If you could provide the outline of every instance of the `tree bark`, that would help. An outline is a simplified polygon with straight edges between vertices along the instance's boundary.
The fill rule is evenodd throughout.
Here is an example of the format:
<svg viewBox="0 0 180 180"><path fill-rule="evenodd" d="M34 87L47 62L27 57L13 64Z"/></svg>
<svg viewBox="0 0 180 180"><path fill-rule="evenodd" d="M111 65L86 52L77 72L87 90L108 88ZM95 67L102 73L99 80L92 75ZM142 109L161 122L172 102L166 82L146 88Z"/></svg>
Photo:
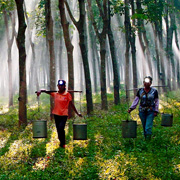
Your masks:
<svg viewBox="0 0 180 180"><path fill-rule="evenodd" d="M125 34L126 44L125 59L125 82L126 94L126 98L128 102L130 99L130 91L127 90L130 89L130 79L129 75L130 75L129 69L130 65L129 57L130 43L130 30L129 32L130 26L129 10L129 7L128 0L125 0L125 19L124 23L125 27Z"/></svg>
<svg viewBox="0 0 180 180"><path fill-rule="evenodd" d="M101 66L100 78L101 80L101 107L103 110L107 110L108 109L107 96L106 78L106 65L105 61L106 53L106 37L108 30L108 25L107 8L107 0L103 0L103 9L101 6L100 2L97 0L96 1L97 4L100 12L100 14L103 20L103 29L101 33L99 33L96 22L95 23L94 17L92 11L91 2L92 1L88 0L88 4L90 12L91 19L93 23L93 26L95 30L97 36L100 44L100 48Z"/></svg>
<svg viewBox="0 0 180 180"><path fill-rule="evenodd" d="M133 71L133 83L134 93L134 97L135 97L137 93L137 89L136 88L138 87L137 78L137 71L136 56L136 50L135 39L136 39L135 35L135 31L132 27L133 26L135 26L135 20L132 21L132 26L131 25L131 23L129 27L131 28L129 29L131 34L130 38L131 50L132 57ZM134 4L134 0L131 0L132 15L136 14L135 13Z"/></svg>
<svg viewBox="0 0 180 180"><path fill-rule="evenodd" d="M175 68L174 57L172 47L172 43L173 35L175 24L175 18L173 14L169 8L170 7L166 7L166 14L165 18L166 24L167 37L166 50L166 54L168 62L168 67L172 67L170 68L168 68L168 86L170 90L174 90L175 88ZM167 2L168 4L173 5L172 2L172 0L167 0ZM173 84L172 85L171 79L173 80Z"/></svg>
<svg viewBox="0 0 180 180"><path fill-rule="evenodd" d="M120 82L119 77L118 66L116 54L115 45L114 39L111 27L111 23L110 10L110 4L108 4L108 10L109 14L108 19L109 24L108 29L108 36L110 48L111 54L112 63L113 67L113 74L114 78L113 82L114 88L114 104L117 105L120 103L120 94L119 96Z"/></svg>
<svg viewBox="0 0 180 180"><path fill-rule="evenodd" d="M26 58L25 39L25 34L26 26L24 14L23 4L24 0L15 0L17 8L18 18L19 24L17 40L18 47L19 53L19 79L20 77L19 86L19 99L18 97L19 103L19 126L23 125L27 125L27 109L26 105L27 99L27 94L26 75Z"/></svg>
<svg viewBox="0 0 180 180"><path fill-rule="evenodd" d="M97 74L98 74L97 70L98 68L99 70L99 65L97 69L97 65L99 63L95 63L97 62L97 58L99 57L96 58L95 50L96 52L97 50L94 45L95 43L95 38L94 31L93 31L91 22L89 21L88 27L89 31L89 36L90 46L92 59L91 57L92 61L93 71L93 73L94 90L95 93L99 92L98 91Z"/></svg>
<svg viewBox="0 0 180 180"><path fill-rule="evenodd" d="M46 0L45 8L46 10L46 19L47 35L48 45L50 61L50 90L54 90L56 86L55 77L55 58L54 43L53 26L53 22L51 10L51 2L50 0ZM51 112L52 112L54 105L54 103L53 98L50 98L50 102L51 106L50 108ZM51 116L52 118L52 115Z"/></svg>
<svg viewBox="0 0 180 180"><path fill-rule="evenodd" d="M74 90L74 71L73 66L74 68L73 61L73 48L74 48L71 42L71 40L69 32L69 22L67 20L66 16L64 2L66 1L62 0L59 0L59 6L61 22L63 29L65 44L67 50L68 62L68 78L69 82L68 87L70 90ZM73 116L74 115L72 109L69 112L69 118ZM74 102L74 95L72 92L72 98Z"/></svg>
<svg viewBox="0 0 180 180"><path fill-rule="evenodd" d="M87 114L90 114L93 110L92 92L91 83L90 72L88 58L88 49L87 36L86 19L85 2L84 0L78 0L79 4L80 13L80 17L78 22L75 20L70 10L69 6L67 2L65 2L67 8L70 16L79 33L79 43L81 51L83 63L84 69L85 78L86 92L87 110Z"/></svg>

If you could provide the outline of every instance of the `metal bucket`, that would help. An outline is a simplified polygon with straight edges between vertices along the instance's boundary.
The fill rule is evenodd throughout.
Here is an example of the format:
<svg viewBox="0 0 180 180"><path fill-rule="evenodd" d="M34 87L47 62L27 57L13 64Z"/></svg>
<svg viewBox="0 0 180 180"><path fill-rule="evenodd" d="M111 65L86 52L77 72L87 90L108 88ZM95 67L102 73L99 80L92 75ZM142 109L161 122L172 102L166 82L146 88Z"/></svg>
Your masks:
<svg viewBox="0 0 180 180"><path fill-rule="evenodd" d="M173 123L173 114L165 114L163 113L162 115L161 126L164 126L171 127Z"/></svg>
<svg viewBox="0 0 180 180"><path fill-rule="evenodd" d="M33 123L33 138L47 138L47 121L45 120L34 120Z"/></svg>
<svg viewBox="0 0 180 180"><path fill-rule="evenodd" d="M87 124L73 124L73 140L87 140Z"/></svg>
<svg viewBox="0 0 180 180"><path fill-rule="evenodd" d="M136 138L137 134L137 121L129 120L131 121L127 120L126 121L122 121L122 137L125 138Z"/></svg>

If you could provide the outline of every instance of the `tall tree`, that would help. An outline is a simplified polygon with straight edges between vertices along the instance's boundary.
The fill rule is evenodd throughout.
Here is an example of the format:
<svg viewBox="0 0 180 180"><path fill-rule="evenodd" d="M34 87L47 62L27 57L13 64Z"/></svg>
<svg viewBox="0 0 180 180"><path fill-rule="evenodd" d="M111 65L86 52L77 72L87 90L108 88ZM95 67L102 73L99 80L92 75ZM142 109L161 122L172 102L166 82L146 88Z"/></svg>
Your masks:
<svg viewBox="0 0 180 180"><path fill-rule="evenodd" d="M27 125L27 109L26 105L27 101L27 94L26 75L26 58L25 39L25 35L26 25L25 21L24 12L23 6L24 0L15 0L17 8L18 20L19 24L18 31L17 41L19 53L19 79L20 77L19 84L19 99L18 97L19 103L19 126L23 125Z"/></svg>
<svg viewBox="0 0 180 180"><path fill-rule="evenodd" d="M175 18L174 13L172 8L174 4L173 3L174 0L167 0L167 4L171 5L170 6L166 6L165 11L166 9L165 16L166 25L167 37L166 48L168 64L169 65L167 66L172 68L168 68L168 86L170 90L173 89L174 91L175 87L175 65L173 52L172 47L173 35L175 28ZM173 86L172 88L171 79L173 80Z"/></svg>
<svg viewBox="0 0 180 180"><path fill-rule="evenodd" d="M78 0L79 4L79 8L80 14L79 21L76 21L72 14L69 6L66 0L65 3L68 10L70 16L79 33L79 43L81 51L83 63L85 78L86 92L87 110L87 114L90 114L93 110L92 92L91 83L90 72L88 58L88 51L87 34L86 16L85 3L85 1L83 0Z"/></svg>
<svg viewBox="0 0 180 180"><path fill-rule="evenodd" d="M47 28L46 35L48 43L49 54L50 60L50 90L54 90L56 85L55 79L56 81L55 74L55 58L54 43L53 26L53 22L51 10L51 1L49 0L45 0L46 4L45 2L46 19L46 26ZM51 113L53 108L54 103L52 98L50 98L51 108Z"/></svg>
<svg viewBox="0 0 180 180"><path fill-rule="evenodd" d="M63 30L64 35L65 45L67 50L68 62L68 78L69 82L68 87L70 90L74 90L74 71L73 66L74 68L73 61L73 50L74 48L71 42L70 34L69 29L69 22L67 21L65 9L65 0L59 0L59 6L61 22ZM74 101L74 95L72 92L72 97ZM72 111L70 111L70 115L68 116L72 116Z"/></svg>
<svg viewBox="0 0 180 180"><path fill-rule="evenodd" d="M97 0L96 1L100 14L100 15L102 18L102 23L103 23L102 27L102 31L100 33L95 21L94 16L92 10L91 0L88 0L88 4L90 12L92 23L93 21L93 26L95 30L97 36L100 44L100 48L101 64L101 100L101 107L103 110L107 110L108 109L107 96L106 78L106 65L105 61L106 53L106 39L108 31L108 17L107 4L107 0L103 0L102 4L101 6L101 2Z"/></svg>
<svg viewBox="0 0 180 180"><path fill-rule="evenodd" d="M98 91L98 81L97 83L98 72L97 70L99 69L99 65L97 68L98 60L99 57L96 57L97 52L96 54L95 52L97 51L97 44L95 43L96 39L96 38L92 25L91 21L88 20L88 26L89 34L90 50L92 58L91 59L92 64L93 68L93 76L94 88L94 92L97 93Z"/></svg>
<svg viewBox="0 0 180 180"><path fill-rule="evenodd" d="M136 38L135 33L135 29L132 28L135 27L135 21L133 18L132 22L132 26L130 23L129 26L130 36L131 52L132 56L133 72L133 84L134 92L134 96L136 96L137 90L138 89L136 89L138 85L137 80L137 71L136 56L136 47L135 42ZM132 15L136 14L135 13L134 2L134 0L130 0L131 7L132 11Z"/></svg>
<svg viewBox="0 0 180 180"><path fill-rule="evenodd" d="M130 46L130 40L131 36L130 31L130 22L129 7L129 0L125 0L125 20L124 18L125 32L126 45L125 58L125 79L126 95L127 101L129 101L130 97L130 91L127 90L130 89L130 72L129 74L130 66L129 54Z"/></svg>
<svg viewBox="0 0 180 180"><path fill-rule="evenodd" d="M116 105L120 103L120 97L119 92L120 86L119 88L120 84L118 69L118 66L116 53L116 49L115 45L114 38L111 26L111 22L110 9L110 3L108 0L108 13L109 11L108 20L108 37L110 46L111 56L113 68L113 72L114 80L113 82L114 86L114 102Z"/></svg>

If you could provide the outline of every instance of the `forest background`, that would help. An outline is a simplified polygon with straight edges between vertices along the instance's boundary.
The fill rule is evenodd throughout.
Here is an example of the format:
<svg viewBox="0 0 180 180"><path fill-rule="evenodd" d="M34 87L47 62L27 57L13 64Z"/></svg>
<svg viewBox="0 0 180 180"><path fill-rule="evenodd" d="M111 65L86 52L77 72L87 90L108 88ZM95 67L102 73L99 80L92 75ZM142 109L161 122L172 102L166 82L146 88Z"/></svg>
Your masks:
<svg viewBox="0 0 180 180"><path fill-rule="evenodd" d="M179 145L179 111L180 61L179 39L180 35L180 12L180 0L86 0L0 0L0 44L1 48L0 59L1 64L0 79L0 134L1 141L0 160L1 174L0 179L36 178L41 176L46 179L55 172L60 172L59 176L68 179L82 179L86 178L93 179L123 178L128 179L157 179L179 179L180 164ZM175 127L165 130L160 126L160 114L155 120L155 135L149 144L143 141L141 133L142 129L138 125L138 138L129 140L115 139L121 136L121 129L116 127L121 126L121 121L130 118L127 112L131 98L135 96L138 88L143 86L143 78L148 75L152 76L154 86L158 89L161 101L161 112L174 113ZM54 102L44 95L37 102L35 91L40 89L57 90L57 79L66 79L68 90L83 91L83 97L77 93L72 93L73 99L87 119L90 126L88 130L89 141L75 144L70 140L72 136L71 121L70 119L67 128L69 146L64 154L57 146L55 130L49 116ZM32 140L31 121L37 118L44 118L48 120L48 140ZM60 162L60 167L51 169ZM134 117L140 123L135 111ZM109 125L117 129L108 129ZM157 151L160 145L161 150ZM153 160L155 155L157 160Z"/></svg>
<svg viewBox="0 0 180 180"><path fill-rule="evenodd" d="M119 92L125 90L127 99L129 101L131 91L129 91L132 87L135 96L138 87L142 86L143 77L149 75L153 77L153 85L158 86L167 86L169 91L179 88L180 81L179 54L179 14L180 2L177 0L160 1L149 0L125 1L115 0L109 1L105 0L101 1L34 1L0 1L1 13L1 44L2 50L1 56L2 68L0 81L1 85L0 95L9 99L9 107L13 105L13 99L14 95L18 94L19 108L19 125L23 124L27 124L27 96L42 88L49 90L56 90L57 79L66 79L69 90L83 90L86 96L87 108L87 115L93 111L93 103L92 94L100 92L101 96L101 109L108 110L107 92L114 92L114 103L118 104L120 100ZM167 91L167 88L161 87L159 91Z"/></svg>

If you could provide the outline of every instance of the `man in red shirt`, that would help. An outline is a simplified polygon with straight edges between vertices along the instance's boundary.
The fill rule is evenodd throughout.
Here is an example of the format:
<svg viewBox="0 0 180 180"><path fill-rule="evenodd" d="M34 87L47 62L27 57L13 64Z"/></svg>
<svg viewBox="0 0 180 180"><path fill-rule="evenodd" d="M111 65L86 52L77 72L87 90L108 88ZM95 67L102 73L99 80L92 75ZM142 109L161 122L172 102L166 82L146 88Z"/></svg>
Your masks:
<svg viewBox="0 0 180 180"><path fill-rule="evenodd" d="M44 92L50 95L54 98L54 107L52 111L52 114L54 114L55 122L58 135L58 137L60 141L60 147L65 148L65 129L64 131L65 126L68 116L68 106L70 105L75 112L78 116L82 117L83 116L79 113L77 111L73 103L72 102L72 98L70 93L68 92L66 92L66 81L62 80L58 80L58 86L57 84L59 91L57 92L49 92L45 90L41 90L37 92L38 97L41 93L42 92Z"/></svg>

